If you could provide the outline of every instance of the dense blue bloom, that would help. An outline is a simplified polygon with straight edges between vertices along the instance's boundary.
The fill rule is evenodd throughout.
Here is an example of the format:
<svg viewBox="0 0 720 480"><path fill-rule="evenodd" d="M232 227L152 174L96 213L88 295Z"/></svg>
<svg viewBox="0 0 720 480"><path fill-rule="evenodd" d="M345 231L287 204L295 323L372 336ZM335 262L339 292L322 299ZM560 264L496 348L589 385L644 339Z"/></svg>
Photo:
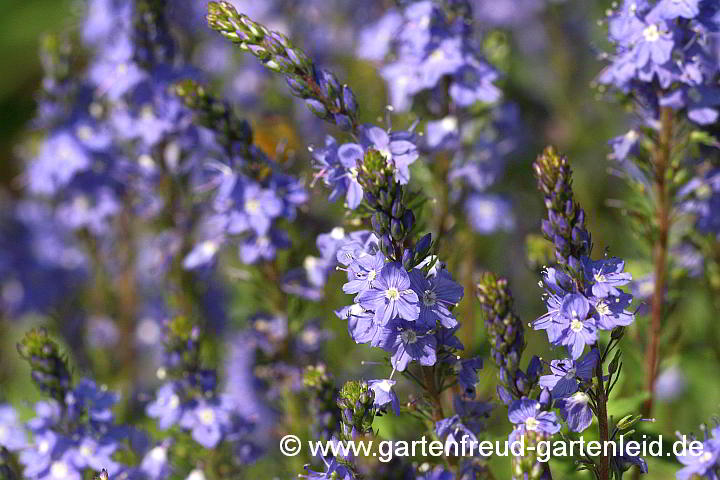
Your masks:
<svg viewBox="0 0 720 480"><path fill-rule="evenodd" d="M395 45L396 54L394 62L386 64L380 72L388 83L393 106L401 111L410 108L414 96L425 90L431 90L443 84L442 79L447 78L449 82L449 96L460 106L467 107L478 101L493 102L499 98L500 93L493 83L497 80L498 75L480 56L471 38L470 31L465 22L469 20L460 15L450 19L439 6L430 0L410 4L404 9L401 27L396 27L398 35ZM395 23L399 23L396 12L392 11L387 15L393 18L389 20L381 20L385 24L393 28ZM380 52L376 52L375 58L380 57L381 47Z"/></svg>
<svg viewBox="0 0 720 480"><path fill-rule="evenodd" d="M352 264L348 267L348 277L350 277L350 281L343 285L343 291L347 294L356 294L367 290L371 288L373 283L384 267L386 258L379 250L374 256L369 255L361 256Z"/></svg>

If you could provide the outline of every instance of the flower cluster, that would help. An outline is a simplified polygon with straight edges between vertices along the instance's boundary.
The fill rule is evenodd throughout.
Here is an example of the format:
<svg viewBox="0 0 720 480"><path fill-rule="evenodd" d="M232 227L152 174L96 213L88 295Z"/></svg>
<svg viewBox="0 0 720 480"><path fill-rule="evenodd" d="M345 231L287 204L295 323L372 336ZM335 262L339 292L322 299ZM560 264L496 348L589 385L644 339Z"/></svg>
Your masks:
<svg viewBox="0 0 720 480"><path fill-rule="evenodd" d="M688 118L699 124L711 124L718 118L717 107L720 103L720 90L717 86L718 66L715 55L713 37L718 25L718 6L713 1L695 0L663 0L656 2L627 0L608 18L609 36L617 51L610 57L611 63L599 77L599 81L625 91L634 90L646 101L651 113L661 106L666 106L676 110L686 109Z"/></svg>
<svg viewBox="0 0 720 480"><path fill-rule="evenodd" d="M493 102L500 97L500 92L494 83L498 76L494 69L482 59L474 42L466 20L469 15L470 2L453 2L446 12L441 3L428 0L411 4L405 8L401 15L394 11L387 12L365 35L371 45L364 44L358 54L373 59L382 59L393 48L396 52L395 61L383 67L381 73L389 85L393 105L396 109L407 110L411 105L413 97L426 90L432 91L441 86L446 78L449 84L447 93L458 106L467 107L478 101Z"/></svg>
<svg viewBox="0 0 720 480"><path fill-rule="evenodd" d="M677 459L685 466L675 474L678 480L688 480L696 478L711 479L718 478L720 466L719 462L720 454L720 430L718 425L711 429L709 435L706 427L703 426L705 437L702 441L702 447L699 452L696 448L693 452L687 451L677 456Z"/></svg>

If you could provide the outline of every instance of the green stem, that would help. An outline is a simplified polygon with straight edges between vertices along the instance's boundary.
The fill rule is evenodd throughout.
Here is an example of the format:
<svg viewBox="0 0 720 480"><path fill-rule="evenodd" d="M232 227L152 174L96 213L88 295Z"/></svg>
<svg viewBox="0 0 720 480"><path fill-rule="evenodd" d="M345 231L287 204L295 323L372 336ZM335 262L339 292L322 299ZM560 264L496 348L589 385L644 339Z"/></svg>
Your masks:
<svg viewBox="0 0 720 480"><path fill-rule="evenodd" d="M609 426L607 410L607 395L606 397L603 375L603 361L599 361L596 367L595 375L597 380L596 391L596 400L599 435L602 444L606 445L609 440ZM600 458L597 472L599 480L609 480L610 476L610 468L609 464L610 458L603 454Z"/></svg>

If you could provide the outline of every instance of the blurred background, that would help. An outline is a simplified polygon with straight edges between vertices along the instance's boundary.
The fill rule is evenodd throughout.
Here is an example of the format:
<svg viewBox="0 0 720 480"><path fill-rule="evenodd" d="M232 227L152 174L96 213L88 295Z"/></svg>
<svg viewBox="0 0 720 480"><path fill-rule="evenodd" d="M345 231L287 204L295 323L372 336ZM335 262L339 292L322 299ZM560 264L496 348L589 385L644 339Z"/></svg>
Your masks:
<svg viewBox="0 0 720 480"><path fill-rule="evenodd" d="M517 312L526 324L544 312L538 275L548 251L538 234L544 209L529 165L547 143L569 155L574 172L574 192L586 212L596 255L605 250L624 259L635 280L644 279L651 270L646 242L632 231L620 203L634 193L611 170L609 139L625 133L632 120L626 107L598 89L592 82L605 65L599 57L606 48L606 29L602 22L610 1L477 0L474 24L487 58L502 74L498 84L507 103L515 106L515 120L499 135L512 134L513 147L504 159L504 173L490 189L510 202L513 220L511 228L481 233L469 228L462 207L449 207L450 240L441 245L440 256L467 290L456 314L462 325L459 334L469 354L488 355L489 345L472 286L480 271L491 270L509 278ZM225 96L253 127L256 145L306 183L310 197L295 221L286 223L294 247L279 253L273 266L282 273L298 266L306 256L317 255L315 237L341 224L351 229L340 205L327 202L328 189L320 182L310 188L314 173L308 144L321 145L329 128L306 113L304 105L290 96L283 80L266 71L204 27L204 1L175 0L169 16L178 45L215 94ZM14 345L31 326L45 326L59 339L76 373L91 376L123 394L118 417L153 430L152 422L142 418L142 408L158 383L156 375L161 318L146 305L137 304L125 321L121 304L138 296L122 297L122 283L111 277L106 283L93 281L88 294L59 313L30 310L3 314L0 330L0 400L10 401L26 419L32 415L32 403L42 397L30 381L29 368L16 354ZM0 78L0 199L5 211L26 197L25 170L43 133L36 120L43 82L40 46L46 33L77 37L86 16L86 5L76 0L4 0L0 29L0 49L5 67ZM658 392L653 424L643 424L641 430L671 439L676 431L693 432L720 412L720 343L717 296L704 273L692 275L678 273L682 291L675 295L663 329ZM377 62L362 59L362 32L395 3L377 0L358 8L358 2L329 1L297 2L234 2L240 10L286 33L322 65L334 69L341 81L352 85L360 103L362 120L383 124L390 99ZM296 333L313 321L328 339L314 356L325 363L339 385L351 378L381 378L369 361L382 362L382 352L354 343L333 311L350 302L342 292L343 274L331 275L320 301L308 302L286 292L277 292L286 308L289 330ZM212 304L206 360L222 368L228 350L223 340L245 330L256 311L267 309L269 286L255 280L263 267L242 265L233 247L220 252ZM620 416L638 409L642 401L644 358L648 317L641 314L623 339L624 374L611 399L611 414ZM300 472L308 457L284 458L273 447L249 470L247 478L288 478ZM415 439L423 429L415 420L388 415L376 420L381 437ZM432 177L432 165L419 163L413 167L414 183L431 198L448 185ZM503 439L510 429L503 404L498 402L487 425L490 438ZM651 479L672 479L678 466L674 459L647 458ZM533 354L555 359L543 333L527 331L526 361ZM479 397L495 400L496 368L487 360L478 382ZM6 231L0 232L0 259L9 264L12 251L29 238ZM297 412L279 429L308 437L307 413ZM572 461L557 461L557 478L591 478L588 473L573 473ZM25 294L47 293L46 277L29 277ZM416 114L398 112L393 117L393 128L408 128ZM83 65L93 56L87 46L73 51L72 64ZM492 460L497 478L507 478L508 459ZM432 202L426 206L428 225L433 226L438 213ZM413 390L411 384L398 383L401 399ZM70 277L53 277L52 283L74 282ZM634 304L644 312L642 297ZM121 296L105 295L107 289Z"/></svg>

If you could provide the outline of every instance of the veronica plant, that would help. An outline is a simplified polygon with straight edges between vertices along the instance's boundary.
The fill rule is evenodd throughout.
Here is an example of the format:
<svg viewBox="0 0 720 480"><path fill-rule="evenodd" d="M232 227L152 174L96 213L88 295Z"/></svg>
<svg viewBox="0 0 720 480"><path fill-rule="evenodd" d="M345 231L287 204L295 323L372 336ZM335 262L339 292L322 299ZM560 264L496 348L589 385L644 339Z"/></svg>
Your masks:
<svg viewBox="0 0 720 480"><path fill-rule="evenodd" d="M285 75L293 93L304 100L314 114L351 133L354 141L341 143L330 137L324 149L313 154L327 183L333 186L333 197L345 195L348 208L356 209L372 230L362 232L338 249L337 259L346 269L348 280L342 290L356 296L353 304L340 310L337 315L347 320L350 333L356 342L378 347L388 352L393 371L387 379L358 384L346 384L340 395L339 405L343 414L343 437L367 430L372 415L367 409L398 405L392 390L394 371L403 372L420 386L426 395L412 409L427 420L441 439L447 440L447 433L459 429L464 416L475 417L482 402L474 402L475 371L481 366L477 360L462 361L454 353L463 346L453 335L458 326L451 309L462 298L463 290L431 253L432 243L429 234L416 240L413 195L407 186L410 180L409 165L417 159L418 153L411 132L388 132L377 126L359 124L355 97L350 88L339 83L333 74L320 69L285 37L238 13L228 2L213 3L209 7L208 22L211 27L257 57L266 67ZM456 398L454 416L446 417L441 395L457 372L466 372L456 378L466 393ZM470 469L484 468L472 459L465 461L463 468ZM348 464L343 464L343 475L357 472ZM481 426L476 422L470 427L461 427L470 434ZM329 463L325 475L329 476L336 463Z"/></svg>
<svg viewBox="0 0 720 480"><path fill-rule="evenodd" d="M603 89L610 88L633 106L635 126L628 132L611 140L612 157L619 167L620 174L627 179L637 193L631 201L623 205L640 237L646 240L652 271L650 279L653 287L650 303L650 321L646 346L646 389L651 394L643 409L649 414L653 403L653 388L657 375L661 333L668 314L678 299L674 293L682 283L673 281L703 272L702 263L692 260L706 256L710 279L715 277L716 253L717 217L709 207L716 197L715 177L718 165L717 139L710 125L717 121L720 92L717 85L719 69L717 58L713 51L713 37L718 27L718 7L715 2L702 0L682 1L626 1L610 12L607 24L613 51L605 56L609 64L597 79ZM678 260L670 261L673 253Z"/></svg>

